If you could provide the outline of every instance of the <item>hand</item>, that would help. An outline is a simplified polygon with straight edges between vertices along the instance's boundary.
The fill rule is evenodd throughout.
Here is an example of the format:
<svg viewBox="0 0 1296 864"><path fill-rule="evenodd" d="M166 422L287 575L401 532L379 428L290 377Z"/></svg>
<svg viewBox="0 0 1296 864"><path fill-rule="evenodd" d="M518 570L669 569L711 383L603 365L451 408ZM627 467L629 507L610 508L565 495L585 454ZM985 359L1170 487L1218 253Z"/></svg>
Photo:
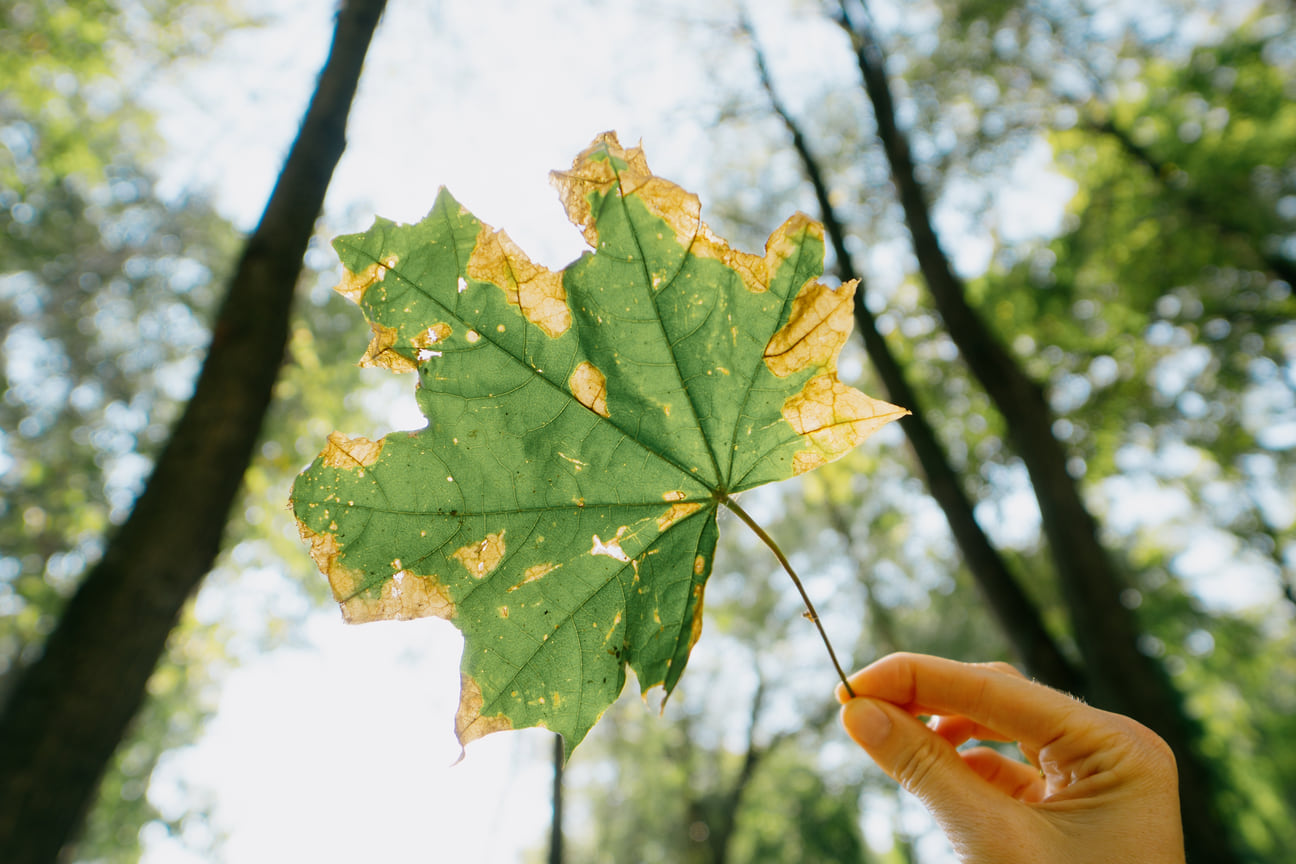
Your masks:
<svg viewBox="0 0 1296 864"><path fill-rule="evenodd" d="M1138 861L1147 864L1184 864L1175 761L1171 750L1155 733L1127 717L1092 708L1067 695L1028 680L1007 664L966 664L925 655L890 654L853 675L849 683L858 698L850 699L841 684L837 689L845 729L891 777L922 801L948 836L958 856L968 864L1106 864ZM1029 766L983 746L960 752L955 748L971 739L1018 742ZM916 716L932 715L932 724L924 725Z"/></svg>

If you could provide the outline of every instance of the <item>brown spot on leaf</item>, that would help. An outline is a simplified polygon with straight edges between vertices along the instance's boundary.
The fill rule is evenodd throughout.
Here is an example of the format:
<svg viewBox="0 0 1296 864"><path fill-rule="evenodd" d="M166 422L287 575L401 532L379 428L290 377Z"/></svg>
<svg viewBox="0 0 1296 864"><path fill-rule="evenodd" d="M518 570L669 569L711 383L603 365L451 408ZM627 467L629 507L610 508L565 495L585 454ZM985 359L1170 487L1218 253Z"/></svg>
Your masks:
<svg viewBox="0 0 1296 864"><path fill-rule="evenodd" d="M471 676L461 672L461 697L455 720L456 735L462 747L488 734L512 729L512 723L502 714L490 716L482 716L481 712L484 704L481 688Z"/></svg>
<svg viewBox="0 0 1296 864"><path fill-rule="evenodd" d="M471 576L480 579L490 574L500 563L505 555L504 530L487 535L483 540L468 544L453 553L453 557L459 560Z"/></svg>
<svg viewBox="0 0 1296 864"><path fill-rule="evenodd" d="M569 386L573 395L579 402L603 417L608 417L606 376L588 361L583 361L575 369L569 379Z"/></svg>
<svg viewBox="0 0 1296 864"><path fill-rule="evenodd" d="M319 458L323 465L334 468L353 469L372 465L378 460L384 445L384 440L372 441L362 436L350 438L336 431L328 436L327 443Z"/></svg>
<svg viewBox="0 0 1296 864"><path fill-rule="evenodd" d="M808 447L794 455L794 472L801 473L836 458L854 447L882 426L909 413L904 409L870 397L838 381L833 374L823 374L810 379L801 391L788 399L783 406L782 414L795 431L806 439Z"/></svg>
<svg viewBox="0 0 1296 864"><path fill-rule="evenodd" d="M571 315L562 281L562 274L553 272L532 262L504 231L497 232L483 224L466 269L467 275L476 280L494 284L504 291L509 303L518 307L526 319L539 327L549 336L558 337L570 327Z"/></svg>
<svg viewBox="0 0 1296 864"><path fill-rule="evenodd" d="M784 377L808 368L835 369L837 355L846 342L853 326L853 307L856 281L848 282L836 290L813 280L803 286L793 301L789 320L771 339L764 352L765 363L774 375Z"/></svg>

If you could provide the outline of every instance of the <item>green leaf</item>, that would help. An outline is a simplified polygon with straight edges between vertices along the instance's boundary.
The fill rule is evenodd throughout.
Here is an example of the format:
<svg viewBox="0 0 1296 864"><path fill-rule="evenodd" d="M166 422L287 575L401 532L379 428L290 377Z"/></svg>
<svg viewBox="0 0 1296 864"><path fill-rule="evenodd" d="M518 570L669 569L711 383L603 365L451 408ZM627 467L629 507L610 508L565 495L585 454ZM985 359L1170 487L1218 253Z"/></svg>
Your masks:
<svg viewBox="0 0 1296 864"><path fill-rule="evenodd" d="M822 228L798 213L772 234L763 257L732 250L701 222L698 198L651 174L640 149L623 150L609 132L577 158L571 171L552 175L568 213L593 249L557 274L532 263L510 239L474 218L443 190L427 218L411 226L378 219L369 231L334 241L347 271L339 290L362 306L375 334L362 363L418 373L418 403L429 421L427 428L374 441L337 434L293 488L294 513L349 622L434 615L450 619L465 635L457 732L462 744L501 729L542 725L563 735L569 753L620 693L628 663L644 687L675 688L700 630L703 591L717 546L716 509L734 493L797 474L836 458L904 410L872 399L836 380L835 360L851 329L854 284L832 289L815 281L822 271Z"/></svg>

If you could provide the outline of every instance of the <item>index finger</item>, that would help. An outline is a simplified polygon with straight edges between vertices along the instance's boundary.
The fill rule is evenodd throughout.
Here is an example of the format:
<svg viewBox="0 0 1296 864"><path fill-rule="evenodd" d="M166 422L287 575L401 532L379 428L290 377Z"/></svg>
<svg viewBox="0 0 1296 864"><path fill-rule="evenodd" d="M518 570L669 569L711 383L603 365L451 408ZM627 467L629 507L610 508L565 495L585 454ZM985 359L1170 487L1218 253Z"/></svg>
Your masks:
<svg viewBox="0 0 1296 864"><path fill-rule="evenodd" d="M1037 750L1055 742L1069 731L1077 731L1078 715L1085 714L1090 727L1095 719L1087 717L1090 712L1099 717L1102 713L1065 694L989 665L971 664L925 655L900 653L886 656L852 675L848 681L856 695L884 700L915 714L955 715L964 717L1008 740L1018 741L1024 746ZM838 686L838 699L845 702L845 688Z"/></svg>

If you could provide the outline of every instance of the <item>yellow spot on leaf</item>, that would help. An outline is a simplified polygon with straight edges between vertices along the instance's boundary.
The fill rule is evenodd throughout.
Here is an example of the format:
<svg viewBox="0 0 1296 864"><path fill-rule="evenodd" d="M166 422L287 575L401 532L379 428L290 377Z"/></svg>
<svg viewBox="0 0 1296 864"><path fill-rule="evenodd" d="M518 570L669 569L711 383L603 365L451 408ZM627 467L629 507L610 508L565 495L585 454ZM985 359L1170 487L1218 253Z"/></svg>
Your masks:
<svg viewBox="0 0 1296 864"><path fill-rule="evenodd" d="M807 447L794 455L794 471L799 474L832 460L853 448L882 426L909 413L904 409L870 397L840 382L831 374L823 374L810 379L801 391L788 399L782 409L783 416L796 432L806 439Z"/></svg>
<svg viewBox="0 0 1296 864"><path fill-rule="evenodd" d="M460 561L469 574L480 579L490 574L499 564L505 556L504 529L496 533L487 535L483 540L466 545L453 553L453 557Z"/></svg>
<svg viewBox="0 0 1296 864"><path fill-rule="evenodd" d="M663 532L676 523L702 508L702 502L689 502L685 503L675 503L662 515L658 517L657 522L658 529Z"/></svg>
<svg viewBox="0 0 1296 864"><path fill-rule="evenodd" d="M524 585L537 581L560 566L552 563L546 563L530 566L524 573L523 579L517 584L507 589L507 594L519 589Z"/></svg>
<svg viewBox="0 0 1296 864"><path fill-rule="evenodd" d="M589 463L561 452L556 452L555 455L573 465L576 471L579 471L589 466Z"/></svg>
<svg viewBox="0 0 1296 864"><path fill-rule="evenodd" d="M435 576L418 575L408 570L400 570L388 581L383 584L379 596L375 598L362 593L341 602L344 618L349 623L360 623L378 620L403 620L426 617L436 617L451 619L455 613L455 605L450 599L444 587L439 584Z"/></svg>
<svg viewBox="0 0 1296 864"><path fill-rule="evenodd" d="M606 376L588 361L583 361L574 370L569 380L569 386L573 395L579 402L603 417L608 417Z"/></svg>
<svg viewBox="0 0 1296 864"><path fill-rule="evenodd" d="M342 281L333 289L338 293L355 303L359 305L366 290L374 284L383 280L389 270L395 267L398 260L396 256L390 256L381 262L375 262L358 273L354 273L348 269L344 269Z"/></svg>
<svg viewBox="0 0 1296 864"><path fill-rule="evenodd" d="M455 719L456 734L462 747L488 734L512 729L512 723L502 713L491 716L482 716L484 701L481 688L471 676L461 673L461 693L460 702Z"/></svg>
<svg viewBox="0 0 1296 864"><path fill-rule="evenodd" d="M622 619L622 615L619 611L615 616L607 632L604 637L604 644L612 640Z"/></svg>
<svg viewBox="0 0 1296 864"><path fill-rule="evenodd" d="M399 570L376 592L364 589L365 573L347 567L339 562L340 552L335 535L315 533L299 522L299 531L303 540L309 543L311 556L328 580L334 596L340 606L345 620L349 623L360 623L377 620L404 619L431 617L453 618L456 606L434 576L421 576L406 570Z"/></svg>
<svg viewBox="0 0 1296 864"><path fill-rule="evenodd" d="M413 339L411 344L415 348L421 348L425 349L452 336L452 330L447 323L441 322L430 326Z"/></svg>
<svg viewBox="0 0 1296 864"><path fill-rule="evenodd" d="M695 557L693 571L695 575L701 575L705 570L706 562L703 556L700 555Z"/></svg>
<svg viewBox="0 0 1296 864"><path fill-rule="evenodd" d="M558 337L570 327L571 315L562 281L562 274L553 272L533 263L504 231L495 231L483 224L466 269L467 275L473 279L494 284L504 291L509 303L518 307L526 319L539 327L550 337Z"/></svg>
<svg viewBox="0 0 1296 864"><path fill-rule="evenodd" d="M788 322L771 339L764 353L766 363L771 372L782 378L799 371L812 368L835 369L837 356L849 337L853 324L853 307L856 282L852 281L835 290L821 283L811 281L803 286L793 302Z"/></svg>
<svg viewBox="0 0 1296 864"><path fill-rule="evenodd" d="M326 576L335 597L339 602L343 602L356 594L364 577L363 572L345 567L338 560L340 551L334 533L316 533L299 520L298 527L301 538L310 545L310 554L320 571Z"/></svg>
<svg viewBox="0 0 1296 864"><path fill-rule="evenodd" d="M396 373L417 371L418 362L395 350L398 341L399 333L395 328L387 327L375 321L371 321L372 339L358 365L365 368L384 368Z"/></svg>
<svg viewBox="0 0 1296 864"><path fill-rule="evenodd" d="M793 455L793 470L796 475L802 474L827 464L830 460L823 453L816 450L800 450Z"/></svg>
<svg viewBox="0 0 1296 864"><path fill-rule="evenodd" d="M801 248L808 233L822 241L823 227L800 212L791 217L770 236L763 257L733 249L701 220L701 207L697 197L668 181L653 175L641 148L624 149L613 132L599 135L574 161L571 171L551 173L551 180L558 190L570 220L582 229L587 243L596 250L600 245L590 200L591 193L624 195L635 194L650 211L669 225L677 242L695 256L719 260L736 273L750 291L757 293L767 291L771 280L786 260ZM652 274L654 289L661 284L661 275ZM615 167L612 160L619 160L624 167Z"/></svg>
<svg viewBox="0 0 1296 864"><path fill-rule="evenodd" d="M695 599L690 629L689 646L689 653L698 640L701 634L703 621L703 600L704 586L700 584L693 585L693 592Z"/></svg>
<svg viewBox="0 0 1296 864"><path fill-rule="evenodd" d="M334 468L347 469L357 469L374 464L378 459L384 445L383 440L373 441L361 436L350 438L339 432L333 432L328 437L326 446L319 458L323 465Z"/></svg>

